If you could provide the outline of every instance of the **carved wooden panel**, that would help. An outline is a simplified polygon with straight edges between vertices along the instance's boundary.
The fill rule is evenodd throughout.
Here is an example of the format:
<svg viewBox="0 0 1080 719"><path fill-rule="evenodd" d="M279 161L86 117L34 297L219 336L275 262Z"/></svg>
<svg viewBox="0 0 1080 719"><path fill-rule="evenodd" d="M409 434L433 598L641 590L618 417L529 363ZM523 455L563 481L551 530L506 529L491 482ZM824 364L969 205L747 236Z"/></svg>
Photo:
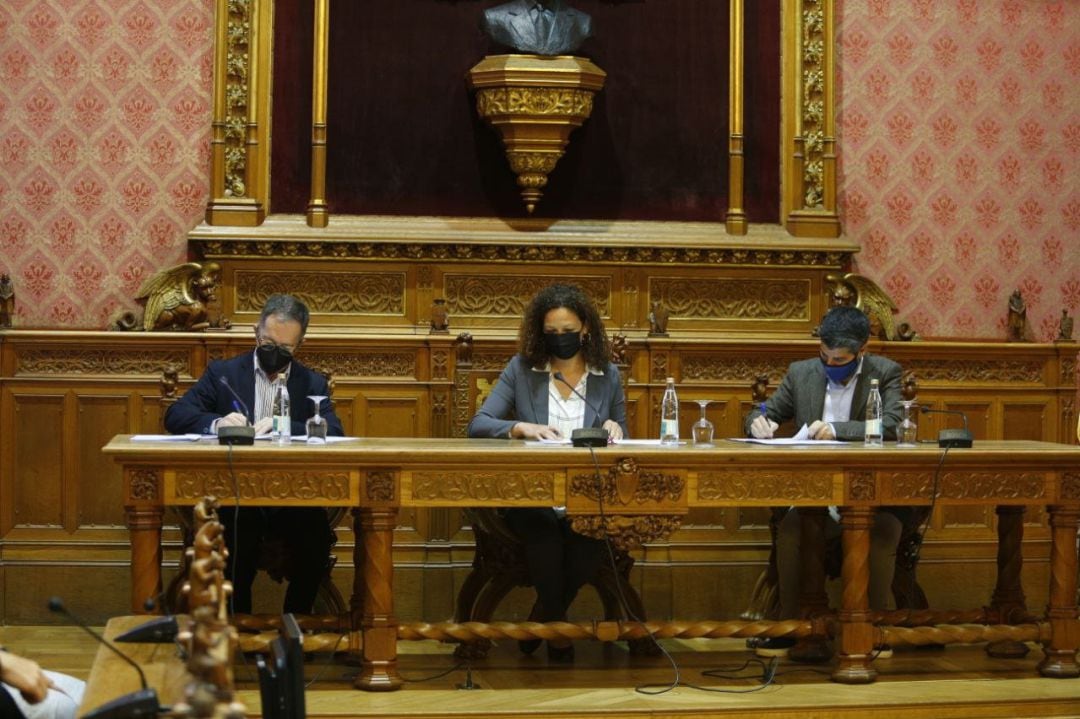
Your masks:
<svg viewBox="0 0 1080 719"><path fill-rule="evenodd" d="M399 390L385 390L373 389L362 393L362 426L358 429L360 436L371 437L420 437L429 435L430 417L426 401L416 392L403 392Z"/></svg>
<svg viewBox="0 0 1080 719"><path fill-rule="evenodd" d="M580 287L593 301L601 316L606 318L611 316L611 278L577 276L571 277L552 275L501 274L497 276L476 274L461 274L447 273L444 277L444 292L452 316L508 317L520 318L528 302L540 289L557 282L572 282Z"/></svg>
<svg viewBox="0 0 1080 719"><path fill-rule="evenodd" d="M1046 497L1047 477L1039 472L993 471L946 471L938 479L938 495L952 499L984 500L989 499L1037 500ZM933 493L933 475L927 472L881 472L879 476L884 498L909 499L930 499Z"/></svg>
<svg viewBox="0 0 1080 719"><path fill-rule="evenodd" d="M67 374L82 375L159 376L162 368L170 363L186 369L188 362L187 350L175 349L133 349L74 346L58 348L24 348L19 352L16 375L60 375Z"/></svg>
<svg viewBox="0 0 1080 719"><path fill-rule="evenodd" d="M269 295L277 293L287 293L295 295L307 305L312 313L334 315L386 315L404 317L406 309L406 274L402 272L360 272L322 271L316 272L294 271L286 273L274 271L238 270L235 274L235 308L237 312L259 313Z"/></svg>
<svg viewBox="0 0 1080 719"><path fill-rule="evenodd" d="M428 500L456 500L471 498L480 503L489 504L493 502L521 499L554 500L555 477L550 472L528 472L507 470L488 473L440 471L411 472L409 490L414 498Z"/></svg>
<svg viewBox="0 0 1080 719"><path fill-rule="evenodd" d="M811 286L810 280L757 279L756 278L708 277L677 277L651 278L649 284L649 301L660 301L669 312L671 317L681 319L736 320L792 320L809 321Z"/></svg>
<svg viewBox="0 0 1080 719"><path fill-rule="evenodd" d="M734 470L736 471L699 472L697 496L699 500L754 501L769 497L782 497L793 502L802 500L839 503L833 491L833 474L826 472L795 472L779 470Z"/></svg>
<svg viewBox="0 0 1080 719"><path fill-rule="evenodd" d="M277 500L300 499L306 500L317 499L331 505L358 506L358 499L350 490L350 473L321 471L286 471L267 468L257 471L236 470L236 486L242 498ZM224 501L235 496L233 478L229 471L205 470L181 470L176 472L174 480L174 493L177 498L195 500L208 495L216 496Z"/></svg>
<svg viewBox="0 0 1080 719"><path fill-rule="evenodd" d="M336 381L347 378L359 377L366 378L418 378L416 353L408 350L368 351L316 351L306 347L302 358L304 363L332 375Z"/></svg>
<svg viewBox="0 0 1080 719"><path fill-rule="evenodd" d="M1013 440L1033 440L1037 441L1043 439L1043 427L1047 417L1047 406L1044 402L1030 403L1011 402L1005 401L1003 405L1003 427L1002 438Z"/></svg>
<svg viewBox="0 0 1080 719"><path fill-rule="evenodd" d="M987 506L943 506L941 510L941 529L969 529L973 528L989 530L992 526L992 520L994 516L994 508Z"/></svg>
<svg viewBox="0 0 1080 719"><path fill-rule="evenodd" d="M744 383L747 389L757 376L764 374L770 377L770 384L774 387L779 384L787 370L790 361L781 357L769 356L750 358L724 355L711 352L699 354L683 353L680 358L681 362L681 381L691 383L695 382Z"/></svg>
<svg viewBox="0 0 1080 719"><path fill-rule="evenodd" d="M961 384L1018 383L1043 384L1045 374L1045 362L1037 360L973 359L951 359L936 357L932 359L910 359L903 362L905 370L914 372L922 383Z"/></svg>
<svg viewBox="0 0 1080 719"><path fill-rule="evenodd" d="M64 397L59 395L13 393L12 398L15 405L15 423L9 430L12 434L14 451L14 474L12 486L12 496L3 500L12 507L14 525L61 526L63 522L63 498L66 485L62 460L66 444L63 422L64 410Z"/></svg>

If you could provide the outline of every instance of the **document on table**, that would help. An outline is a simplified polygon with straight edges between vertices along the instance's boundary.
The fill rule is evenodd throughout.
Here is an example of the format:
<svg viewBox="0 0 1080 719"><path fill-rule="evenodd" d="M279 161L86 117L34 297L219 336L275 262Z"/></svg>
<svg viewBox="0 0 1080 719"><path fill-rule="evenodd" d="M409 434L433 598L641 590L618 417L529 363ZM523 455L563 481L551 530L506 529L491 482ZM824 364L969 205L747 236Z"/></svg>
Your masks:
<svg viewBox="0 0 1080 719"><path fill-rule="evenodd" d="M818 440L810 437L808 425L804 424L800 430L793 436L788 438L728 438L732 441L771 445L839 445L848 444L840 440Z"/></svg>
<svg viewBox="0 0 1080 719"><path fill-rule="evenodd" d="M326 444L331 444L354 440L358 440L358 437L346 436L326 436ZM294 435L290 437L290 442L295 442L306 443L307 435ZM256 435L255 440L261 441L274 439L270 433Z"/></svg>
<svg viewBox="0 0 1080 719"><path fill-rule="evenodd" d="M195 433L187 434L136 434L131 437L131 441L136 442L158 441L173 442L194 442L204 438L216 438L216 435L202 435Z"/></svg>
<svg viewBox="0 0 1080 719"><path fill-rule="evenodd" d="M623 438L625 439L615 440L610 444L621 445L656 446L661 446L661 439L635 439ZM555 445L569 445L572 443L570 438L558 438L553 439L526 440L526 444ZM687 442L678 442L684 446Z"/></svg>

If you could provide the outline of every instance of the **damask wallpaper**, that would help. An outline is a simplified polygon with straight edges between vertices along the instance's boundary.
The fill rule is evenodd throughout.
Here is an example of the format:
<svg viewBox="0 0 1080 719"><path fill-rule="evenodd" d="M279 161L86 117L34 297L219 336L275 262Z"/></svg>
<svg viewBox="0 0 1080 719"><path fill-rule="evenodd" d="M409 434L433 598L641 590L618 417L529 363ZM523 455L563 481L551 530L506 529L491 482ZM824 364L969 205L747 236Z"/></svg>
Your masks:
<svg viewBox="0 0 1080 719"><path fill-rule="evenodd" d="M1022 289L1036 339L1052 340L1062 308L1080 312L1080 92L1080 3L1075 0L838 0L841 158L840 195L845 231L863 246L856 267L890 291L902 315L925 335L964 338L1004 338L1005 306L1012 289ZM185 260L184 233L202 218L207 185L213 0L3 0L0 4L0 271L13 275L18 299L17 326L101 328L116 308L131 309L133 294L151 269Z"/></svg>
<svg viewBox="0 0 1080 719"><path fill-rule="evenodd" d="M1008 296L1019 288L1027 304L1029 325L1036 340L1054 340L1063 307L1073 314L1080 310L1080 2L1073 0L842 0L839 6L840 204L845 233L861 244L856 268L882 285L921 334L930 336L1004 339Z"/></svg>

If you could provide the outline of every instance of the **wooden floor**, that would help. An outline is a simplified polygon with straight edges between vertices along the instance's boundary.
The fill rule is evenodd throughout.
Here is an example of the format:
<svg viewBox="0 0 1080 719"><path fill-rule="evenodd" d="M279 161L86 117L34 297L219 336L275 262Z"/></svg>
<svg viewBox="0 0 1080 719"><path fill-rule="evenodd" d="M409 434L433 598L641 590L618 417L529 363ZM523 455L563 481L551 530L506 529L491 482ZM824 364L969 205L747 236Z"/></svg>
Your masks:
<svg viewBox="0 0 1080 719"><path fill-rule="evenodd" d="M401 642L400 670L409 682L402 691L386 694L367 694L350 689L355 668L317 656L307 667L309 717L455 717L528 717L534 719L581 717L653 718L681 717L737 719L752 717L812 719L830 717L904 717L908 719L966 717L1080 717L1080 679L1058 680L1039 678L1034 670L1042 652L1035 646L1025 660L994 660L986 657L981 646L953 647L942 650L898 650L892 659L875 661L880 680L869 686L842 686L829 681L826 667L780 662L773 684L749 693L725 693L721 690L744 692L760 686L764 668L754 663L739 669L751 656L740 640L695 640L664 642L679 665L682 686L654 697L634 690L650 682L664 687L674 680L674 670L665 658L630 658L621 646L579 642L577 661L569 666L547 664L542 647L535 657L522 657L511 644L494 648L489 658L472 666L471 679L481 688L468 692L457 687L468 679L465 667L456 667L450 647L431 642ZM38 660L45 667L86 678L96 648L94 642L78 629L50 627L0 627L0 644ZM256 716L259 696L251 679L256 672L250 657L236 666L241 698ZM709 669L718 669L729 678L705 676ZM451 670L446 676L419 681Z"/></svg>

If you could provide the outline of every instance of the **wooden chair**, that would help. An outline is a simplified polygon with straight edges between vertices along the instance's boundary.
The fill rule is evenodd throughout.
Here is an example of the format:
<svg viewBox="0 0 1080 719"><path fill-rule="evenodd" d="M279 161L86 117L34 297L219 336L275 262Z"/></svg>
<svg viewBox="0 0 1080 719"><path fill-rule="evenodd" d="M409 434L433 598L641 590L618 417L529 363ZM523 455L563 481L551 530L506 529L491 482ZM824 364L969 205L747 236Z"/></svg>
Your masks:
<svg viewBox="0 0 1080 719"><path fill-rule="evenodd" d="M490 622L501 602L514 587L532 587L522 542L508 527L496 509L488 508L469 508L464 514L472 528L476 545L472 567L458 594L455 611L455 622ZM453 401L455 421L452 430L455 436L466 437L468 420L482 404L509 357L491 363L473 364L473 339L467 332L457 337L456 350L457 358ZM602 563L596 575L588 582L597 592L603 606L605 621L631 619L624 614L619 589L633 618L646 620L644 606L638 593L630 582L630 573L635 560L627 551L614 548L615 572L607 560ZM459 658L477 659L486 656L491 643L486 639L461 644L454 653ZM646 638L629 642L630 654L651 655L657 652L654 642Z"/></svg>
<svg viewBox="0 0 1080 719"><path fill-rule="evenodd" d="M171 613L184 613L188 609L185 596L181 590L190 570L187 557L187 549L191 547L196 529L193 525L192 510L186 507L172 507L168 510L175 514L183 536L183 548L177 574L173 578L163 594L164 609ZM283 540L268 539L263 541L257 563L258 569L266 572L269 577L279 584L289 580L293 574L296 560ZM316 606L324 609L323 613L338 616L345 614L349 611L347 603L332 580L332 572L337 559L331 548L327 561L327 572L320 585L316 599ZM160 383L160 402L162 430L164 431L164 419L167 409L177 401L178 368L170 365L163 368ZM327 508L329 525L335 528L346 515L346 508ZM333 392L333 378L328 372L322 371L329 385L331 397Z"/></svg>
<svg viewBox="0 0 1080 719"><path fill-rule="evenodd" d="M929 514L929 507L914 507L903 522L896 553L896 563L891 589L898 609L927 609L929 605L924 592L916 578L916 567L922 540L922 531ZM769 524L771 545L767 566L759 576L751 595L751 600L741 616L747 619L779 619L779 602L776 542L778 525L787 511L787 507L772 508ZM841 541L837 538L825 544L825 568L827 577L839 578L842 560ZM752 400L755 406L767 400L769 380L768 375L759 375L751 385ZM904 399L913 401L917 396L917 379L909 372L904 378L903 391Z"/></svg>

